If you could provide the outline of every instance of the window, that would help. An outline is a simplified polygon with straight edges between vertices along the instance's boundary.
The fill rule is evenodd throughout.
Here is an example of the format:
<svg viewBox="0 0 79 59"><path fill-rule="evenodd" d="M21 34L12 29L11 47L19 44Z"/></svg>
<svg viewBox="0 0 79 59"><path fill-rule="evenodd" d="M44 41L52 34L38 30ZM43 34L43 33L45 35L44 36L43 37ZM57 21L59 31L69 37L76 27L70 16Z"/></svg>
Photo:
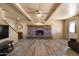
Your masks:
<svg viewBox="0 0 79 59"><path fill-rule="evenodd" d="M69 27L69 32L74 33L75 33L76 29L76 23L74 22L70 22Z"/></svg>

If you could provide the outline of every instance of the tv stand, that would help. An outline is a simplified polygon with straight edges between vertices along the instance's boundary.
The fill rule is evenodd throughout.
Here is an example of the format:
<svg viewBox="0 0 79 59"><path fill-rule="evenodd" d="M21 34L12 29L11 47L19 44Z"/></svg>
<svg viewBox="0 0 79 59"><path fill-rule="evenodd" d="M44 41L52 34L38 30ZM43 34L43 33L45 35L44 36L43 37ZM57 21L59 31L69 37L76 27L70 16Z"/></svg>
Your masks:
<svg viewBox="0 0 79 59"><path fill-rule="evenodd" d="M6 54L10 51L8 51L10 47L12 51L13 49L13 47L12 42L14 41L6 41L1 43L0 44L0 56L8 55Z"/></svg>

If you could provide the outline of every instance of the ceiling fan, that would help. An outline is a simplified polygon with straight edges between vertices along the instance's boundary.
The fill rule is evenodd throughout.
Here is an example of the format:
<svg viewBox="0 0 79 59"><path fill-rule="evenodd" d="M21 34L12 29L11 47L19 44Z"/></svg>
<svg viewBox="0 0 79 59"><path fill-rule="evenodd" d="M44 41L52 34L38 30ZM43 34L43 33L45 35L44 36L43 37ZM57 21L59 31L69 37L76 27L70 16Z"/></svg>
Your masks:
<svg viewBox="0 0 79 59"><path fill-rule="evenodd" d="M43 10L38 9L37 10L33 10L29 13L32 13L41 14L39 13L43 14L47 14L48 13L41 11Z"/></svg>
<svg viewBox="0 0 79 59"><path fill-rule="evenodd" d="M32 11L27 12L33 14L37 14L38 17L40 17L44 14L49 14L47 12L43 11L41 7L40 8L40 3L38 6L38 9L28 8Z"/></svg>
<svg viewBox="0 0 79 59"><path fill-rule="evenodd" d="M27 13L38 14L49 14L46 12L44 12L40 9L34 10L36 9L29 8L31 9L31 11Z"/></svg>

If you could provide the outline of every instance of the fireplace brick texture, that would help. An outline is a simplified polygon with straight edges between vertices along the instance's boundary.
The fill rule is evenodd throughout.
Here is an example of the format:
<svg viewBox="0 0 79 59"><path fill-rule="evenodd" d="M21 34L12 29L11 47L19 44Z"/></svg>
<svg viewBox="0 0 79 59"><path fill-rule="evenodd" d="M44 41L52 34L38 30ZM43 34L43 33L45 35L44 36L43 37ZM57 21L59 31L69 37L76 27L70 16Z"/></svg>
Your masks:
<svg viewBox="0 0 79 59"><path fill-rule="evenodd" d="M42 26L40 27L38 26L28 26L28 35L36 35L36 31L39 30L40 30L44 31L44 35L51 35L51 26L44 26L46 27Z"/></svg>

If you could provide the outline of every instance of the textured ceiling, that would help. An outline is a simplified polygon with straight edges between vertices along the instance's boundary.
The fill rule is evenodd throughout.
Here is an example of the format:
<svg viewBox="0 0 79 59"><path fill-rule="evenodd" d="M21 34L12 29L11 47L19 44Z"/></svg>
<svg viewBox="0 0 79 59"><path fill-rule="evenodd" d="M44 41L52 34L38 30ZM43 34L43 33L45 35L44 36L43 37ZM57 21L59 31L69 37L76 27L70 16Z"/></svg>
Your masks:
<svg viewBox="0 0 79 59"><path fill-rule="evenodd" d="M9 18L13 18L15 21L18 17L23 20L24 19L26 19L26 17L25 17L16 9L11 5L13 4L4 3L0 3L0 9L2 9L5 13L5 17Z"/></svg>
<svg viewBox="0 0 79 59"><path fill-rule="evenodd" d="M29 17L33 17L31 18L36 22L40 21L38 20L44 21L50 12L50 10L53 6L53 4L46 3L40 4L42 3L22 3L20 4L23 9L31 16ZM42 17L38 17L36 11L39 10L43 13L45 14L42 14Z"/></svg>
<svg viewBox="0 0 79 59"><path fill-rule="evenodd" d="M48 21L57 20L61 20L59 19L63 20L69 18L78 14L79 14L79 7L78 9L79 5L79 4L75 3L77 4L71 3L73 4L65 3L62 4L58 3L60 4L56 3L16 3L18 4L14 3L11 4L7 3L0 3L0 8L1 8L5 11L6 15L4 16L9 17L16 19L19 17L21 20L23 19L32 21L37 22L44 22L45 20L45 23L47 19L47 21L50 20ZM38 9L39 11L40 9L41 13L45 13L46 14L42 14L42 17L38 17L37 14L38 14L37 11Z"/></svg>

